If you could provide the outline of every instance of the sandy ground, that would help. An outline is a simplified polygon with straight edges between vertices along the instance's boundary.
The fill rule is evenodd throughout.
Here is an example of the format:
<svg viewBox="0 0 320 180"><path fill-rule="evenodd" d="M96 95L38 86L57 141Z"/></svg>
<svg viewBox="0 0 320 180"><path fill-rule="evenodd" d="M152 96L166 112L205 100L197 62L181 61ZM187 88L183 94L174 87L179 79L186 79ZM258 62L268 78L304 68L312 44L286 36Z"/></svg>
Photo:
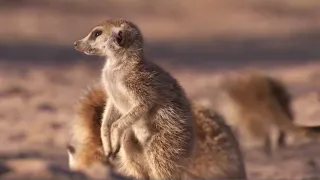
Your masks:
<svg viewBox="0 0 320 180"><path fill-rule="evenodd" d="M230 0L194 1L173 0L169 1L120 0L115 2L107 0L102 1L96 0L87 1L81 0L0 0L0 151L0 179L3 171L2 165L22 159L30 159L26 166L38 166L47 161L61 167L66 167L67 159L65 147L69 139L69 124L73 118L75 105L83 90L89 85L98 80L103 60L95 57L85 56L72 49L72 42L86 35L95 24L108 17L121 17L128 18L139 24L145 36L146 44L146 52L149 58L155 61L174 75L181 83L191 98L205 103L210 100L210 95L203 91L214 87L219 79L229 72L249 68L255 68L280 79L287 85L294 98L293 107L297 123L307 125L320 125L320 53L318 49L320 45L320 2L316 0L260 0L234 1ZM320 178L320 171L318 167L320 160L320 143L298 144L280 151L270 159L261 154L244 152L249 179L285 179Z"/></svg>

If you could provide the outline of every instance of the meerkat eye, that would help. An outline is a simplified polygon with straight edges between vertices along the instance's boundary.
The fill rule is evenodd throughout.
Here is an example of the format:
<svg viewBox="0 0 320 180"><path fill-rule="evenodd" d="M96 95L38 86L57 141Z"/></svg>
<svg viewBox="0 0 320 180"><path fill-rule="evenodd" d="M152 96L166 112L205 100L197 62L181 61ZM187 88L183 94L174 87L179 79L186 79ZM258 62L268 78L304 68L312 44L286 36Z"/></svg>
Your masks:
<svg viewBox="0 0 320 180"><path fill-rule="evenodd" d="M96 38L102 34L102 31L101 30L97 30L93 32L94 39L95 38Z"/></svg>

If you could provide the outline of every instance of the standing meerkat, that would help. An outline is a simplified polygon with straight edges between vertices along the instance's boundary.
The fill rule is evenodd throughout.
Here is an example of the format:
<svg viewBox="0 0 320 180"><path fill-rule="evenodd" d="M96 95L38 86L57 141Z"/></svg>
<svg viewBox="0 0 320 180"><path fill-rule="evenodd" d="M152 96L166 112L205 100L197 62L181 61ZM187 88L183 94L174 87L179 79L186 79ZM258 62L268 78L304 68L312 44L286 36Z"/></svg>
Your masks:
<svg viewBox="0 0 320 180"><path fill-rule="evenodd" d="M230 128L224 123L223 119L210 110L206 108L197 105L193 103L191 108L195 118L195 129L196 134L195 141L195 153L191 162L188 166L187 173L183 173L183 178L186 179L197 177L209 179L237 179L242 180L246 179L245 167L238 144ZM79 170L85 172L91 172L95 164L103 164L103 160L102 143L100 137L100 131L102 115L102 109L105 107L107 96L101 85L97 84L88 89L81 99L76 113L77 117L72 124L74 136L72 142L68 147L69 165L70 169L75 170ZM129 154L130 159L119 159L125 163L136 163L143 154L134 152L138 152L141 147L132 133L127 139L131 141L125 141L118 154L125 153ZM117 162L114 167L117 170L123 167L117 167ZM109 167L114 164L108 164Z"/></svg>
<svg viewBox="0 0 320 180"><path fill-rule="evenodd" d="M181 173L192 157L194 144L194 123L190 105L184 91L177 81L171 75L155 64L146 60L144 56L143 37L138 27L131 22L121 19L119 20L108 20L97 26L84 38L75 43L75 49L86 54L102 56L106 58L106 63L102 71L102 82L109 96L103 116L101 128L101 135L103 150L107 157L112 157L120 150L120 141L124 134L131 131L135 136L143 148L144 159L140 159L141 163L149 165L145 168L130 167L139 169L140 172L133 174L135 177L149 179L180 179ZM121 117L117 118L120 113Z"/></svg>
<svg viewBox="0 0 320 180"><path fill-rule="evenodd" d="M299 126L294 124L294 116L290 106L291 104L291 96L285 87L280 81L253 71L246 71L244 72L236 73L223 80L219 87L219 93L216 94L215 104L216 108L221 115L223 115L228 124L240 133L241 143L244 147L253 148L259 148L263 147L264 151L268 154L280 147L285 146L285 137L290 134L294 137L300 137L310 139L316 139L320 137L320 126L308 127Z"/></svg>

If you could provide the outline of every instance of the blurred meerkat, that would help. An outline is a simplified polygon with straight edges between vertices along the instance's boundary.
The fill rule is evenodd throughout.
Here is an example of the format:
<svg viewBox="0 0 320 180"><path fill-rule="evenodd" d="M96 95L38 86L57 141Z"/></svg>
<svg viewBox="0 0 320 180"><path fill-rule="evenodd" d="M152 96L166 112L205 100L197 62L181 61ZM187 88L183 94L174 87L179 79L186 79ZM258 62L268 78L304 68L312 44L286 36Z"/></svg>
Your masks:
<svg viewBox="0 0 320 180"><path fill-rule="evenodd" d="M194 120L192 114L190 105L183 89L176 80L167 72L155 64L148 61L144 56L143 38L142 34L137 26L131 22L122 19L114 20L110 19L97 26L84 38L75 43L75 49L89 55L95 55L105 57L106 63L102 71L102 83L109 96L103 115L101 127L101 135L103 151L107 157L113 158L119 151L122 137L131 137L127 135L133 133L143 148L141 150L144 158L140 158L138 164L148 164L144 167L139 167L131 163L127 164L122 164L127 174L144 179L180 179L181 173L192 157L194 144ZM123 158L130 158L130 154L122 153L118 153Z"/></svg>
<svg viewBox="0 0 320 180"><path fill-rule="evenodd" d="M300 138L317 139L320 135L320 126L308 127L299 126L294 124L294 116L290 106L291 104L291 96L284 85L278 80L253 71L247 71L245 72L236 73L224 79L218 88L218 92L214 101L217 111L224 117L226 121L234 130L240 134L241 142L240 144L248 148L259 148L263 147L264 151L268 154L280 147L285 146L285 138L288 134L295 138Z"/></svg>
<svg viewBox="0 0 320 180"><path fill-rule="evenodd" d="M196 125L196 144L195 155L189 167L189 172L197 175L203 178L210 179L237 179L242 180L246 179L246 173L245 166L243 161L242 154L240 150L238 142L234 136L231 129L225 122L223 118L213 111L203 106L198 105L194 102L192 105L192 110L194 114Z"/></svg>
<svg viewBox="0 0 320 180"><path fill-rule="evenodd" d="M196 134L195 141L195 153L193 158L187 169L183 174L183 179L197 178L206 178L210 179L214 178L227 179L246 179L246 175L245 166L243 162L242 155L239 149L238 143L235 139L231 130L217 114L206 108L192 104L192 109L195 119L195 129ZM101 85L95 85L88 89L80 101L77 111L77 117L72 124L74 136L72 142L68 147L69 165L70 169L75 170L79 170L87 172L94 168L94 164L105 164L103 160L104 155L102 151L102 143L100 137L100 130L102 115L102 111L106 104L107 96ZM130 158L127 163L132 163L139 162L139 158L144 158L141 152L141 146L132 133L128 133L128 137L124 137L123 143L118 154L125 153L131 154ZM117 170L117 163L112 163L118 159L117 157L107 165L112 166ZM144 164L138 165L143 166Z"/></svg>

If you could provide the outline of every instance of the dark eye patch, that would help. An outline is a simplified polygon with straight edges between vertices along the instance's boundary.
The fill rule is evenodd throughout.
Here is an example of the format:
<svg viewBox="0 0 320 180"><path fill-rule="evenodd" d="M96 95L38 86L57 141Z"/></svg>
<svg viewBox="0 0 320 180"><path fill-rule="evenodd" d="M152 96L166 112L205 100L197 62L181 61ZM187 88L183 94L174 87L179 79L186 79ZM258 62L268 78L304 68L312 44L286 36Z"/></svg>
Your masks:
<svg viewBox="0 0 320 180"><path fill-rule="evenodd" d="M91 37L94 39L98 37L102 34L102 31L100 30L95 30L94 32L93 30Z"/></svg>

